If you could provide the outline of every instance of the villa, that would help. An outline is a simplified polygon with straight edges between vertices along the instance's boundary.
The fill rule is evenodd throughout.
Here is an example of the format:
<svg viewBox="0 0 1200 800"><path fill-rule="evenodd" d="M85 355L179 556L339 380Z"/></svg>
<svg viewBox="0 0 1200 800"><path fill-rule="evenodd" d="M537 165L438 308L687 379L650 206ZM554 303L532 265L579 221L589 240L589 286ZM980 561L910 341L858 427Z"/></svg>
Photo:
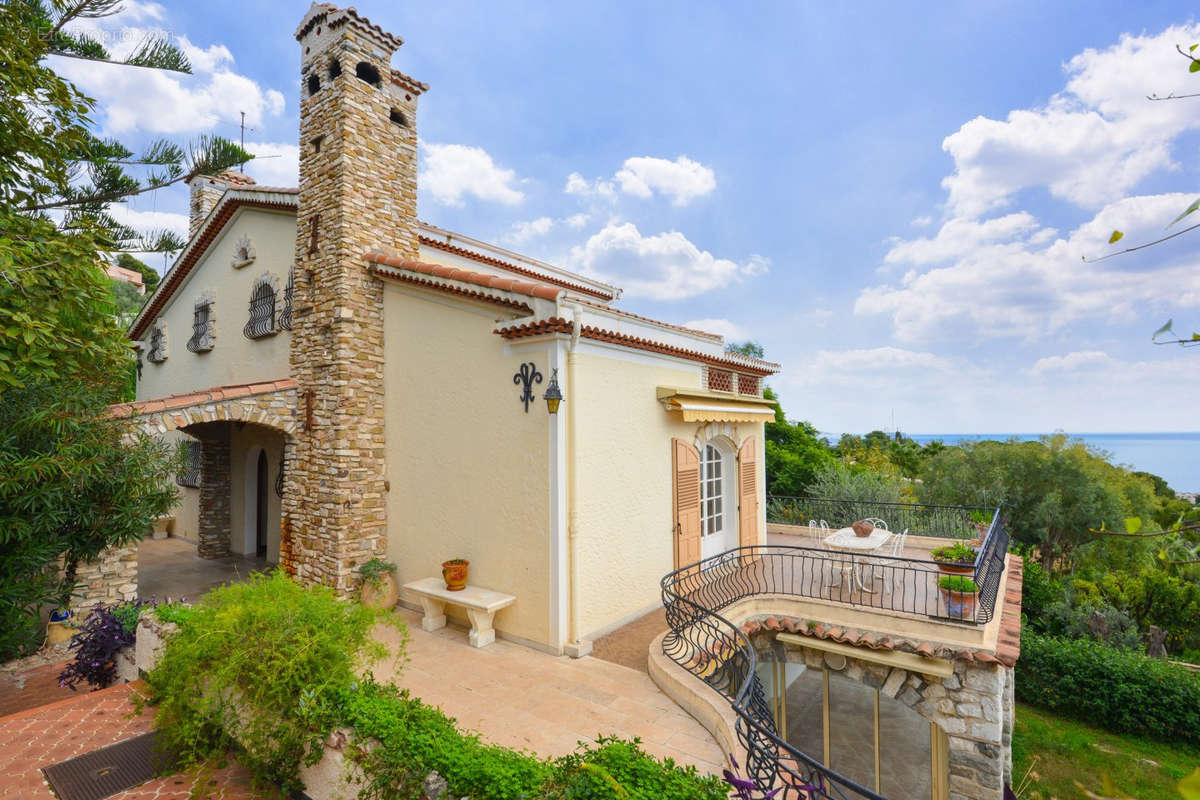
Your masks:
<svg viewBox="0 0 1200 800"><path fill-rule="evenodd" d="M670 630L650 646L650 675L764 786L785 786L782 796L999 798L1011 772L1012 680L1019 630L1019 561L1009 562L999 512L842 506L797 508L796 519L767 514L764 423L775 417L763 383L780 365L727 351L721 337L619 310L620 288L417 220L418 101L429 87L389 65L402 41L351 10L314 3L299 25L300 186L263 187L241 173L191 177L190 239L128 331L140 354L136 401L115 408L147 431L179 443L188 455L173 531L206 558L255 553L301 580L354 592L358 567L373 556L397 563L400 584L435 576L448 558L468 559L471 584L514 598L494 618L496 636L556 655L587 656L594 641L664 606ZM932 546L977 537L971 575L980 589L968 612L939 596ZM827 548L809 518L840 528L866 516L887 520L900 547L856 557ZM80 572L88 587L79 602L127 596L136 559L127 548Z"/></svg>

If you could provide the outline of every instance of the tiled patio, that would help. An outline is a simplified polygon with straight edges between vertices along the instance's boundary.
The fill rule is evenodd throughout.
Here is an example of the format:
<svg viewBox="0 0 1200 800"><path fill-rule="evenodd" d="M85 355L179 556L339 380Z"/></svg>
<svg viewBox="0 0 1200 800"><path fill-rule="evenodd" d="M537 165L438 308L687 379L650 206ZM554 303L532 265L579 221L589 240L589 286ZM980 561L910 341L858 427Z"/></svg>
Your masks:
<svg viewBox="0 0 1200 800"><path fill-rule="evenodd" d="M468 646L466 630L452 626L430 633L420 629L420 614L402 608L397 612L410 627L409 661L395 674L390 663L378 665L374 671L380 680L390 680L457 719L461 727L479 732L486 741L551 757L571 752L579 741L593 741L599 734L640 738L647 753L694 765L703 772L720 774L725 756L704 728L657 688L645 672L592 657L577 659L553 656L500 639L482 650ZM390 644L396 642L396 631L381 626L379 637Z"/></svg>
<svg viewBox="0 0 1200 800"><path fill-rule="evenodd" d="M130 698L142 685L134 682L98 692L80 692L77 696L0 718L0 797L24 800L56 800L41 773L42 768L147 732L151 727L151 713L137 716ZM197 795L213 800L249 800L266 796L250 790L248 773L235 764L222 768L214 768L199 776L177 774L155 779L132 789L111 796L111 800L185 800Z"/></svg>
<svg viewBox="0 0 1200 800"><path fill-rule="evenodd" d="M232 555L214 559L199 558L195 543L183 538L145 539L138 545L138 595L145 600L155 596L158 600L186 598L193 600L221 584L244 580L251 572L272 567L265 559L251 556Z"/></svg>

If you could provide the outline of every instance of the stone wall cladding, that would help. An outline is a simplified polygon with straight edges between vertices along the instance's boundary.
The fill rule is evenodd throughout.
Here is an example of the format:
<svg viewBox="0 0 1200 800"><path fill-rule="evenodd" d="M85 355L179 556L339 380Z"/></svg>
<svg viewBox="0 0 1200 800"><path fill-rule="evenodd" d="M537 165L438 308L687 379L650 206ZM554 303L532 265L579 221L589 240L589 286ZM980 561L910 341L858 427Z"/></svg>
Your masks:
<svg viewBox="0 0 1200 800"><path fill-rule="evenodd" d="M813 669L826 668L880 690L881 694L905 704L939 726L947 735L949 747L949 788L951 800L998 800L1003 797L1004 782L1011 776L1012 683L1013 669L998 663L954 661L954 675L943 678L851 658L839 669L840 656L828 658L819 650L789 646L777 641L773 632L763 631L750 636L761 660L803 663Z"/></svg>
<svg viewBox="0 0 1200 800"><path fill-rule="evenodd" d="M217 434L200 440L202 465L199 504L198 539L197 553L201 558L219 558L230 554L231 508L231 451L229 430L224 426Z"/></svg>
<svg viewBox="0 0 1200 800"><path fill-rule="evenodd" d="M93 562L80 563L77 568L77 587L71 601L71 608L78 614L84 614L98 603L109 604L137 599L138 590L138 574L137 543L124 547L107 549Z"/></svg>
<svg viewBox="0 0 1200 800"><path fill-rule="evenodd" d="M306 429L297 436L288 459L284 505L285 567L301 580L326 584L344 593L352 589L354 568L371 556L384 554L386 544L384 398L383 284L367 270L364 253L380 250L413 260L418 257L416 85L393 82L389 61L399 42L352 12L313 5L296 34L302 50L300 121L300 174L296 252L296 282L290 357L292 376L297 379ZM374 67L380 78L377 86L355 76L360 61ZM402 115L405 125L392 120L393 110ZM330 73L334 59L340 66L340 75ZM315 75L318 88L311 92L308 80Z"/></svg>

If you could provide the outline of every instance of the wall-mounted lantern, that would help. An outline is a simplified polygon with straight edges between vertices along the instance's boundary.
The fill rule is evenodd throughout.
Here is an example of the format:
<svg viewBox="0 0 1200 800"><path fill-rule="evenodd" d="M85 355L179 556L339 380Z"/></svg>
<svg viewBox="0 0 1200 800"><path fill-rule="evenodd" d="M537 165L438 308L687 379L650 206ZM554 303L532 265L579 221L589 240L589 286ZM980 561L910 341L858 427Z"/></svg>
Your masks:
<svg viewBox="0 0 1200 800"><path fill-rule="evenodd" d="M544 395L548 410L551 415L555 415L563 398L557 378L557 368L554 368L546 391Z"/></svg>

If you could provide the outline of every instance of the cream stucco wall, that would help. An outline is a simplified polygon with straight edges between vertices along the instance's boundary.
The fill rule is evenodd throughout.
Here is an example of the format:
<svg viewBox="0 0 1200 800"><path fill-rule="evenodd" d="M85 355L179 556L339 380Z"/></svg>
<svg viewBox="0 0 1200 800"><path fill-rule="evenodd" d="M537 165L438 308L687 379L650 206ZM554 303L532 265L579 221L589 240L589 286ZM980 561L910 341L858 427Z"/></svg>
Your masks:
<svg viewBox="0 0 1200 800"><path fill-rule="evenodd" d="M440 574L440 563L455 556L470 560L470 584L516 595L516 603L496 614L495 628L503 633L546 645L550 636L549 476L551 421L539 394L526 414L512 379L522 362L532 360L546 373L547 344L514 350L492 332L503 310L491 305L479 305L389 283L385 290L386 424L388 481L388 557L397 564L400 583Z"/></svg>
<svg viewBox="0 0 1200 800"><path fill-rule="evenodd" d="M198 542L199 512L199 489L176 485L173 476L169 479L176 487L178 495L178 501L170 513L175 518L170 528L170 536L187 540L194 543ZM173 447L177 446L178 442L195 440L181 431L167 431L161 438Z"/></svg>
<svg viewBox="0 0 1200 800"><path fill-rule="evenodd" d="M168 341L167 360L156 364L143 357L143 367L136 394L139 400L227 385L288 378L289 331L251 341L242 334L248 318L249 301L255 280L269 271L277 277L280 290L275 312L282 310L282 291L294 258L295 216L258 209L241 209L233 216L159 316L166 319ZM206 290L214 293L215 342L212 351L192 354L185 346L192 333L194 303ZM256 251L256 259L249 265L236 270L231 264L235 248L243 234L249 234ZM143 339L144 354L148 349L153 320Z"/></svg>
<svg viewBox="0 0 1200 800"><path fill-rule="evenodd" d="M577 634L588 639L660 601L660 579L674 568L672 437L693 441L705 424L681 422L678 413L665 411L656 398L656 387L699 388L702 368L697 364L583 343L577 351L570 404L576 416L575 455L569 468L575 470L575 549L577 561ZM762 423L726 426L738 444L751 435L762 437Z"/></svg>
<svg viewBox="0 0 1200 800"><path fill-rule="evenodd" d="M253 424L241 426L234 425L231 430L230 445L230 518L231 522L230 543L232 552L253 555L256 551L256 487L258 453L266 450L268 471L267 506L267 560L272 563L278 563L281 531L281 499L273 489L282 459L284 435L271 429Z"/></svg>

